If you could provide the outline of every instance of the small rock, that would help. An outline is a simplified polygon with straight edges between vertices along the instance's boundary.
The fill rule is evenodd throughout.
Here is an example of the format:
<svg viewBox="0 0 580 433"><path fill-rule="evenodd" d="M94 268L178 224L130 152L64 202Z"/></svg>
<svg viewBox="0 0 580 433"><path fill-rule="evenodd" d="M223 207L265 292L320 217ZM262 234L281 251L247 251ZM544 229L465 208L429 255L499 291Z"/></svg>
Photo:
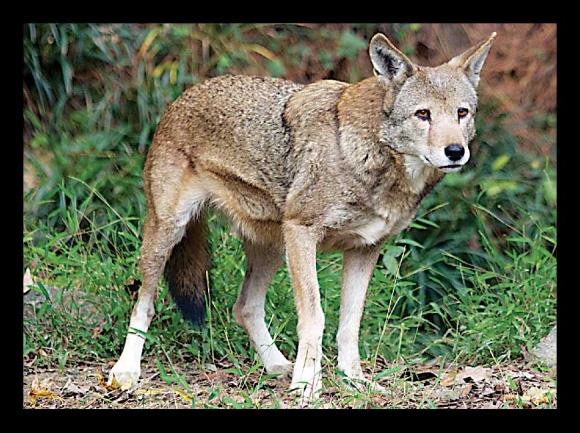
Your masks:
<svg viewBox="0 0 580 433"><path fill-rule="evenodd" d="M556 351L557 345L557 326L555 326L549 334L539 343L530 351L530 355L527 357L532 361L536 359L542 361L547 365L553 368L555 368L557 364L557 355Z"/></svg>

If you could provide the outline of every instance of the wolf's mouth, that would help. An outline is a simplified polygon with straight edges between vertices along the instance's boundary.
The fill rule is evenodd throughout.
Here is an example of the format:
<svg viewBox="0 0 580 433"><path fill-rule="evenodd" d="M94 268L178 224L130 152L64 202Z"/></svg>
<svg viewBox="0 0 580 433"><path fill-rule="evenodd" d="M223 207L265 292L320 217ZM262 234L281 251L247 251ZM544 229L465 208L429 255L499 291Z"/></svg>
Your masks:
<svg viewBox="0 0 580 433"><path fill-rule="evenodd" d="M440 170L446 173L456 172L460 170L463 166L464 165L457 164L453 164L451 165L447 165L438 167L439 169Z"/></svg>
<svg viewBox="0 0 580 433"><path fill-rule="evenodd" d="M438 166L435 164L424 155L420 155L418 156L422 159L428 164L434 167L445 172L453 172L457 171L463 167L463 164L451 164L442 166Z"/></svg>

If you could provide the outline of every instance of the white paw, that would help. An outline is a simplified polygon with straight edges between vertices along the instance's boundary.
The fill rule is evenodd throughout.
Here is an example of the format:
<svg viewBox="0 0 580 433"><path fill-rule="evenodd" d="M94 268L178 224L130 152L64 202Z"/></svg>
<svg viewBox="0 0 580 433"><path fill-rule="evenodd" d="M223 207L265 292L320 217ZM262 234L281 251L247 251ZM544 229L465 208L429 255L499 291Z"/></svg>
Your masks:
<svg viewBox="0 0 580 433"><path fill-rule="evenodd" d="M293 368L294 364L288 361L288 362L282 364L278 364L266 367L266 369L267 373L272 375L277 374L281 376L282 377L290 377L292 376Z"/></svg>
<svg viewBox="0 0 580 433"><path fill-rule="evenodd" d="M110 372L107 384L110 385L113 383L113 378L117 381L120 386L127 389L135 387L139 379L141 371L140 365L133 365L128 363L124 363L120 359L113 367Z"/></svg>
<svg viewBox="0 0 580 433"><path fill-rule="evenodd" d="M359 361L349 363L348 368L341 368L340 364L338 368L344 372L343 382L348 386L360 392L375 391L383 391L386 389L374 381L367 378L363 372Z"/></svg>
<svg viewBox="0 0 580 433"><path fill-rule="evenodd" d="M344 378L344 383L348 386L356 390L361 393L370 391L373 392L384 392L385 388L376 382L370 380L363 376L357 377L348 377L348 376Z"/></svg>
<svg viewBox="0 0 580 433"><path fill-rule="evenodd" d="M300 375L295 374L289 388L290 392L300 397L301 397L303 403L309 403L316 399L319 395L322 389L321 375L319 371L315 375L314 370L308 371L310 369L304 369Z"/></svg>

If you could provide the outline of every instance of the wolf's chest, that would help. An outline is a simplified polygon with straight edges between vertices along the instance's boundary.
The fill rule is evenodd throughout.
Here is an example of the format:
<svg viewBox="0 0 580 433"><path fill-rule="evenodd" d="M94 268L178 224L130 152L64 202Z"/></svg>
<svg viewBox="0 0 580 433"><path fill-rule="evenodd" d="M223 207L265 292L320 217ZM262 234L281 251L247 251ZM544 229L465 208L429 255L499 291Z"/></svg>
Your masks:
<svg viewBox="0 0 580 433"><path fill-rule="evenodd" d="M379 216L373 216L363 223L349 230L349 232L360 237L360 242L364 245L373 245L380 241L390 234L393 227L393 223Z"/></svg>
<svg viewBox="0 0 580 433"><path fill-rule="evenodd" d="M409 224L413 216L413 212L409 210L404 210L392 208L379 213L374 213L364 214L352 220L349 224L328 230L324 239L320 246L324 249L347 249L374 245L382 242L389 237L397 233Z"/></svg>

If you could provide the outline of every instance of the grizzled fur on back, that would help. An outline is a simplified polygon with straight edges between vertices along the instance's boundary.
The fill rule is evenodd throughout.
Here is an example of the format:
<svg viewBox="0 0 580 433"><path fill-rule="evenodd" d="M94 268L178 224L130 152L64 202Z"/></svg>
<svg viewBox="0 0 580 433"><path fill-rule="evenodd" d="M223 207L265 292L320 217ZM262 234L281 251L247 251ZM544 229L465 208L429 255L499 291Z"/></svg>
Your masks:
<svg viewBox="0 0 580 433"><path fill-rule="evenodd" d="M202 164L209 169L225 167L239 167L238 171L243 172L247 182L268 191L273 188L277 203L283 202L288 185L287 175L283 172L291 165L290 156L289 132L284 119L285 105L291 95L302 89L302 85L276 78L241 76L221 76L206 81L189 89L170 106L158 128L154 142L165 141L166 136L171 137L176 132L180 133L178 145L183 141L183 150L191 161L194 170L199 148L216 148L216 154L204 156Z"/></svg>
<svg viewBox="0 0 580 433"><path fill-rule="evenodd" d="M242 76L223 76L211 79L189 89L169 107L158 127L150 153L156 156L157 148L168 143L180 148L193 174L201 170L207 177L205 186L214 193L207 198L211 204L231 218L235 231L242 232L240 216L247 214L267 231L269 223L281 221L294 163L289 129L285 121L285 106L290 96L302 89L301 85L280 79ZM231 188L240 193L240 197L234 198L234 193L223 190L219 184L224 180L231 184ZM215 150L207 153L208 147Z"/></svg>

